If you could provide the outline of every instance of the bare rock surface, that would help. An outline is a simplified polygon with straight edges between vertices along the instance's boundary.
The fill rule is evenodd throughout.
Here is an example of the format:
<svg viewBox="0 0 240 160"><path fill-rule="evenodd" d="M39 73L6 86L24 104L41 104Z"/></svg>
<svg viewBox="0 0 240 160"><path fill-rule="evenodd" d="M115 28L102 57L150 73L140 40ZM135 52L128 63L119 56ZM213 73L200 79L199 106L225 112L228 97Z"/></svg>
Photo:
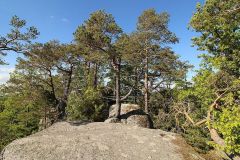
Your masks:
<svg viewBox="0 0 240 160"><path fill-rule="evenodd" d="M135 104L121 104L121 115L126 115L126 114L134 111L135 112L140 111L141 113L141 109L139 105ZM110 118L115 116L115 111L116 105L112 105L109 110L109 116Z"/></svg>
<svg viewBox="0 0 240 160"><path fill-rule="evenodd" d="M121 104L120 121L121 123L133 125L146 128L153 128L153 123L149 115L144 112L139 105L135 104ZM115 116L115 113L116 105L112 105L109 110L109 119L108 119L104 122L109 123L118 123L120 122L115 119L117 118L111 118Z"/></svg>
<svg viewBox="0 0 240 160"><path fill-rule="evenodd" d="M25 138L19 139L14 141L7 146L2 153L2 159L5 160L150 160L204 160L189 146L185 142L180 136L173 133L165 132L160 130L143 128L119 123L86 123L79 125L72 125L66 122L59 122L44 130Z"/></svg>

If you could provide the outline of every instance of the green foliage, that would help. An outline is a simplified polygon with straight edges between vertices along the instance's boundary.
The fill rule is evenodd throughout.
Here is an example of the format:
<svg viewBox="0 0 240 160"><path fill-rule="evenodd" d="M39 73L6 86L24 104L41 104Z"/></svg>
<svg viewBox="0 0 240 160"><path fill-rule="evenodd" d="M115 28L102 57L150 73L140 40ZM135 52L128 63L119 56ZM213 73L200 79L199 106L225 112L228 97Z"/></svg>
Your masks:
<svg viewBox="0 0 240 160"><path fill-rule="evenodd" d="M153 115L152 118L153 116L152 120L153 118L154 127L157 128L167 131L174 132L179 132L179 128L176 126L176 122L174 118L174 114L172 114L169 112L164 111L163 109L159 109L157 115Z"/></svg>
<svg viewBox="0 0 240 160"><path fill-rule="evenodd" d="M186 139L187 143L194 147L200 152L206 153L208 151L213 148L208 144L208 143L210 139L210 136L207 129L201 127L193 126L189 126L188 128L187 126L182 134L182 136Z"/></svg>
<svg viewBox="0 0 240 160"><path fill-rule="evenodd" d="M106 115L103 114L104 111L106 111L106 104L104 104L101 93L100 91L91 87L89 88L88 88L81 94L74 92L71 93L69 97L67 108L67 113L69 121L70 120L82 120L99 121L104 121L102 120L106 119Z"/></svg>
<svg viewBox="0 0 240 160"><path fill-rule="evenodd" d="M90 52L90 54L88 54L90 58L90 64L95 62L96 68L99 63L103 63L109 65L110 63L110 69L114 71L115 79L114 77L115 83L115 89L116 93L115 95L116 103L120 108L120 91L121 91L120 87L120 83L121 57L121 53L117 51L117 49L114 44L115 42L119 37L122 32L122 30L117 24L114 19L114 17L110 14L108 14L104 11L102 9L91 14L90 18L86 21L85 21L83 25L79 26L74 34L75 38L75 40L78 44L78 45L82 46ZM99 57L98 58L97 62L95 57ZM119 115L120 113L119 112L115 115ZM95 56L93 56L92 52L93 52ZM110 78L113 79L113 77ZM96 71L95 74L96 76Z"/></svg>
<svg viewBox="0 0 240 160"><path fill-rule="evenodd" d="M84 44L84 48L89 47L87 51L95 51L95 54L95 55L99 52L96 52L96 51L100 51L100 53L104 53L112 49L111 46L118 37L119 35L122 31L115 21L113 16L110 14L108 14L104 11L102 9L91 14L90 18L86 21L83 25L79 26L74 34L76 42L80 45ZM108 54L113 54L110 52L108 52ZM100 57L102 56L101 54Z"/></svg>
<svg viewBox="0 0 240 160"><path fill-rule="evenodd" d="M240 15L239 0L207 0L204 5L198 4L196 13L193 16L190 23L191 27L196 31L201 33L200 36L193 38L193 43L197 46L199 50L207 51L209 53L201 55L203 59L202 68L194 79L194 84L191 90L184 93L184 97L188 94L194 96L198 103L198 110L205 111L203 112L198 112L203 115L203 113L208 113L208 120L205 125L209 130L214 129L218 135L215 134L211 137L218 136L218 140L213 138L214 142L213 145L230 154L236 155L240 155L239 124L239 116L240 110L239 95L240 81L239 83L240 71L239 47L240 29ZM219 143L222 138L225 144ZM199 117L195 117L195 121L199 120ZM209 107L213 104L213 108ZM193 117L195 113L191 113Z"/></svg>
<svg viewBox="0 0 240 160"><path fill-rule="evenodd" d="M13 140L30 134L38 129L39 113L39 107L43 104L39 104L37 101L31 100L30 95L34 96L35 95L25 90L23 92L22 87L23 85L17 87L17 89L9 90L5 87L1 86L0 95L0 150L2 150L5 145ZM30 48L28 48L31 43L31 40L36 39L39 33L35 27L25 28L26 24L26 21L21 19L17 16L13 16L10 22L11 30L6 36L0 35L0 56L5 56L9 51L21 52L25 52ZM0 58L0 64L6 64L1 58Z"/></svg>
<svg viewBox="0 0 240 160"><path fill-rule="evenodd" d="M231 108L224 108L218 118L214 125L216 129L220 130L219 131L222 135L226 144L226 147L220 146L216 146L219 147L226 151L227 153L232 154L239 154L240 152L240 110L239 106L234 106Z"/></svg>
<svg viewBox="0 0 240 160"><path fill-rule="evenodd" d="M179 91L178 96L178 100L186 103L187 104L192 103L189 114L195 122L199 121L206 118L209 107L215 100L217 95L219 95L225 91L229 91L218 101L210 121L204 125L197 127L192 127L192 125L186 125L185 121L180 126L184 126L186 133L184 133L184 137L186 137L187 141L194 146L199 146L202 150L204 145L207 149L209 148L208 144L221 149L225 151L230 154L238 154L239 152L239 102L239 80L234 80L234 78L228 74L220 71L214 72L208 69L202 69L198 71L198 73L193 79L193 86L187 89ZM225 146L221 146L216 143L203 143L198 140L206 140L206 142L210 142L211 139L205 134L197 134L198 130L205 130L204 127L212 127L217 129L219 135L223 138L225 142ZM188 131L190 128L190 132Z"/></svg>
<svg viewBox="0 0 240 160"><path fill-rule="evenodd" d="M239 72L240 64L240 47L239 43L240 35L240 17L239 0L207 0L202 7L199 3L197 6L197 11L193 16L190 23L191 27L196 31L202 34L198 37L193 38L194 44L201 50L208 51L209 54L205 55L206 60L213 64L217 68L228 72L237 76L240 76Z"/></svg>
<svg viewBox="0 0 240 160"><path fill-rule="evenodd" d="M149 44L169 44L178 42L178 40L175 34L170 31L168 27L169 19L169 14L165 12L159 13L157 13L155 9L150 9L143 11L143 13L139 16L138 20L137 27L138 40L143 42L145 41L144 45Z"/></svg>
<svg viewBox="0 0 240 160"><path fill-rule="evenodd" d="M27 50L28 48L28 46L31 42L31 40L36 39L39 34L39 33L36 28L32 26L28 28L24 29L26 30L25 32L21 30L26 26L26 21L19 18L20 17L14 16L13 16L10 22L11 30L12 31L5 36L0 35L0 56L3 56L7 54L7 51L23 52ZM0 64L5 64L5 62L0 58Z"/></svg>
<svg viewBox="0 0 240 160"><path fill-rule="evenodd" d="M42 117L46 116L51 119L49 112L52 108L54 101L52 97L52 94L43 89L40 84L36 85L36 81L28 78L32 76L29 72L28 76L18 74L17 72L14 72L6 85L1 87L0 94L1 92L0 105L1 108L0 113L0 151L7 144L13 140L29 135L37 131L39 127L39 121Z"/></svg>
<svg viewBox="0 0 240 160"><path fill-rule="evenodd" d="M2 104L4 108L0 113L0 135L1 139L0 144L0 150L2 150L5 145L15 139L29 135L36 131L37 131L38 127L39 119L40 118L39 111L42 104L39 104L39 102L29 101L29 94L27 93L19 94L15 93L17 94L8 95L2 103L1 106Z"/></svg>

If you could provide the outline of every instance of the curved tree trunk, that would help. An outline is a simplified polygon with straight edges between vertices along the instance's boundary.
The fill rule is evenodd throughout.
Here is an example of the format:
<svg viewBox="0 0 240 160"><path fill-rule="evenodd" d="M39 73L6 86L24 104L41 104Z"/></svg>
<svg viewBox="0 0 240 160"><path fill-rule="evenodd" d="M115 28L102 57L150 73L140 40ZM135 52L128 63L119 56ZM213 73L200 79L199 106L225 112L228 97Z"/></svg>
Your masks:
<svg viewBox="0 0 240 160"><path fill-rule="evenodd" d="M210 130L209 128L210 135L212 140L217 144L221 146L225 146L225 142L224 141L219 135L215 129L211 128Z"/></svg>
<svg viewBox="0 0 240 160"><path fill-rule="evenodd" d="M221 146L225 146L225 143L223 138L221 138L215 129L211 128L210 130L209 128L210 135L212 140L217 144ZM232 160L240 160L240 157L236 155L229 155L231 156L227 155L224 151L219 151L222 156L227 158L230 157L231 157Z"/></svg>
<svg viewBox="0 0 240 160"><path fill-rule="evenodd" d="M208 123L208 125L207 127L209 131L211 138L217 145L224 147L226 146L224 139L219 135L216 129L212 128L210 122L212 121L211 116L212 118L212 114L211 114L217 104L218 100L222 98L228 90L226 90L220 95L219 95L209 107L208 112L207 110L207 115L206 119L204 119L196 123L193 120L188 114L186 111L182 112L184 114L188 121L190 121L194 126L198 126L206 122ZM224 158L229 159L229 157L234 160L240 160L240 157L237 155L229 155L223 151L219 150L220 156L221 154Z"/></svg>

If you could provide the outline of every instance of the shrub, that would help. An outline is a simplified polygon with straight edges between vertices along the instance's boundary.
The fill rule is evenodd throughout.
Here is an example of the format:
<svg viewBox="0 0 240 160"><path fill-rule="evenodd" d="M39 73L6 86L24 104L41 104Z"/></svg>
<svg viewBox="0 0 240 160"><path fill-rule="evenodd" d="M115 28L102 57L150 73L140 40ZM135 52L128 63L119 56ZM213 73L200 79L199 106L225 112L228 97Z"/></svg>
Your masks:
<svg viewBox="0 0 240 160"><path fill-rule="evenodd" d="M83 120L98 121L102 121L107 118L105 112L108 111L106 106L107 106L104 102L102 98L101 93L99 90L92 88L88 88L82 93L84 94L80 94L76 92L72 92L69 97L67 108L67 114L68 120Z"/></svg>

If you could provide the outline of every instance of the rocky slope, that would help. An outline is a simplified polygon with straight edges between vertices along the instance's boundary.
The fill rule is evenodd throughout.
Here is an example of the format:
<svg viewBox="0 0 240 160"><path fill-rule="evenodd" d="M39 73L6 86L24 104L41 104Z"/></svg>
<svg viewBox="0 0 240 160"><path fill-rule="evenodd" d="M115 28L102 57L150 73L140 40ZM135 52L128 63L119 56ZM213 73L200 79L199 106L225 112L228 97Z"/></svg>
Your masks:
<svg viewBox="0 0 240 160"><path fill-rule="evenodd" d="M124 124L106 123L90 123L86 124L72 125L66 122L59 122L50 127L49 128L25 138L16 140L9 144L2 153L2 159L5 160L150 160L203 160L205 159L199 156L181 137L175 134L166 132L160 130L143 128Z"/></svg>

